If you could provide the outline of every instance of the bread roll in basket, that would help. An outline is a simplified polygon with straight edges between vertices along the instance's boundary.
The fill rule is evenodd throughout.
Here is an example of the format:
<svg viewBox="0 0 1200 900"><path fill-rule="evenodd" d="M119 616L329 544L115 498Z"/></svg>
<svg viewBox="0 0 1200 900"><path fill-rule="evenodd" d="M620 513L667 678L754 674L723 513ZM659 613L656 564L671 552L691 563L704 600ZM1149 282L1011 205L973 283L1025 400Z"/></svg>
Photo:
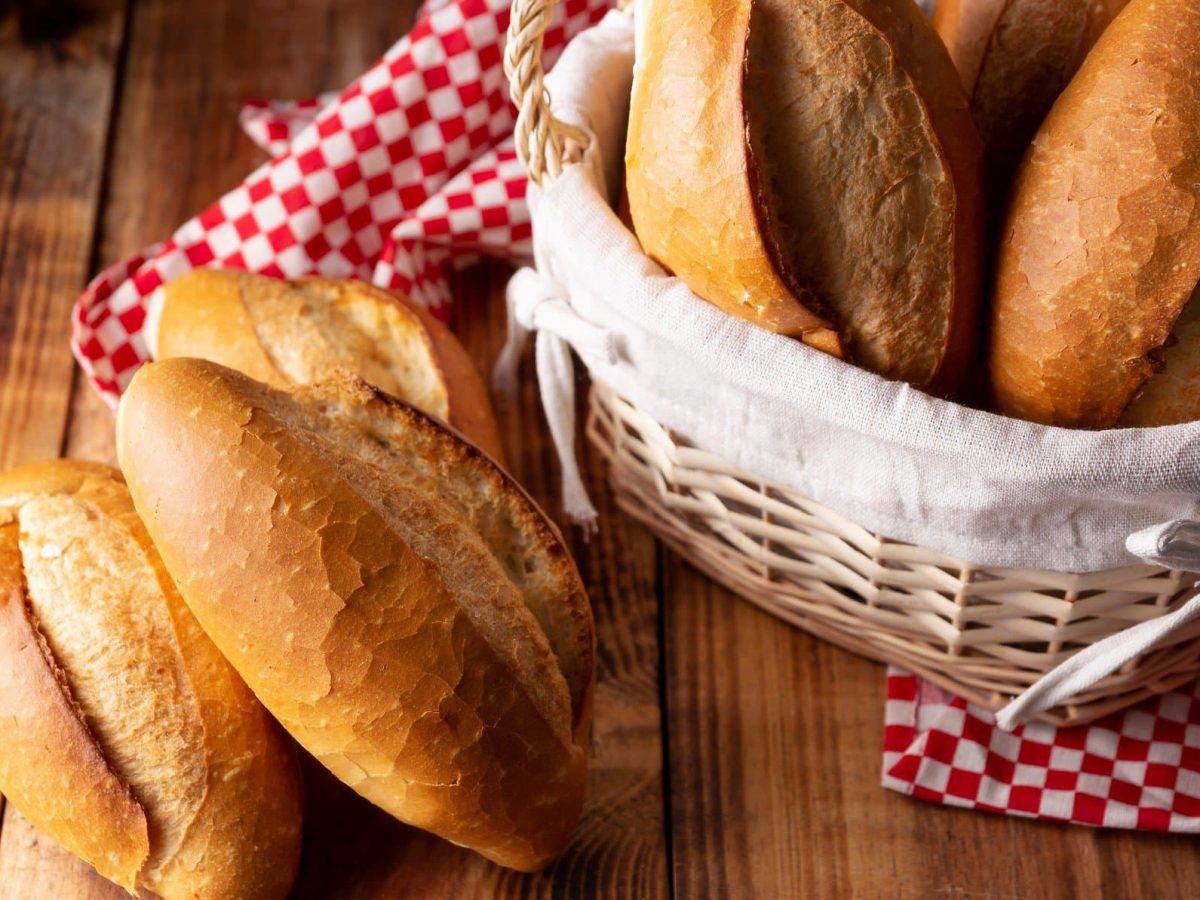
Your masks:
<svg viewBox="0 0 1200 900"><path fill-rule="evenodd" d="M900 665L993 711L1023 697L1000 721L1086 722L1194 678L1200 670L1195 582L1200 555L1200 425L1075 432L1009 419L948 402L858 369L799 341L760 329L704 302L645 255L615 211L634 62L634 11L615 12L571 43L547 80L540 65L542 37L552 12L552 0L515 0L505 60L519 114L516 141L531 178L536 268L518 272L508 290L515 348L526 333L537 331L538 371L544 403L564 464L565 505L581 519L592 513L571 455L571 350L591 375L587 435L607 460L620 507L644 522L684 558L739 595L801 628L873 659Z"/></svg>

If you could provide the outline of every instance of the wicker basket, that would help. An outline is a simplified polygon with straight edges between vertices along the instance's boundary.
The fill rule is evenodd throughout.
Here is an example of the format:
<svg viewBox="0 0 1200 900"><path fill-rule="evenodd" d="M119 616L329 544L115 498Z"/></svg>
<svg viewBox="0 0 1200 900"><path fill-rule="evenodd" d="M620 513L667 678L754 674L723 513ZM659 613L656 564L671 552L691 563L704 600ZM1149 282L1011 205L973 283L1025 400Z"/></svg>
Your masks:
<svg viewBox="0 0 1200 900"><path fill-rule="evenodd" d="M1080 574L978 566L925 548L891 541L872 533L786 486L771 483L686 443L604 385L591 386L587 434L608 461L611 483L621 507L647 524L686 560L750 602L805 630L869 658L900 665L986 708L998 709L1073 654L1132 625L1173 612L1197 593L1197 575L1141 565ZM540 63L542 37L550 18L554 0L515 0L505 60L518 109L517 147L533 181L544 186L580 158L587 137L551 115ZM1193 679L1200 671L1200 620L1176 632L1166 644L1134 660L1066 704L1036 717L1057 724L1086 722Z"/></svg>

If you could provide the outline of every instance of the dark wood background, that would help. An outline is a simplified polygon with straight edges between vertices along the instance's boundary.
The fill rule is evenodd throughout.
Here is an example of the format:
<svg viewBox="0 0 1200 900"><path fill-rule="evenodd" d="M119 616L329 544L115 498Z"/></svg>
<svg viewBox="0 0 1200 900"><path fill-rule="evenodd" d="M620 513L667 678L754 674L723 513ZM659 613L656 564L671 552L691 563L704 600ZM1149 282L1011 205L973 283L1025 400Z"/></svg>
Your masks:
<svg viewBox="0 0 1200 900"><path fill-rule="evenodd" d="M603 514L600 534L587 543L571 538L597 614L600 670L589 803L571 846L559 863L540 876L517 875L390 819L309 765L305 858L296 892L298 897L918 897L951 898L1200 896L1200 854L1191 839L1064 827L927 806L879 788L884 670L782 624L706 581L620 512L606 495L601 464L585 450L584 473ZM303 97L348 82L406 30L416 3L360 0L93 0L81 4L46 0L22 4L39 12L21 25L15 6L0 4L0 466L63 455L113 461L112 417L75 370L67 344L71 301L96 269L165 236L263 161L262 154L238 131L236 112L247 97ZM119 898L121 893L43 837L9 806L0 829L0 899ZM501 426L515 473L557 518L556 472L527 361L520 403L501 414ZM503 339L503 267L485 264L458 277L456 326L483 369L489 368Z"/></svg>

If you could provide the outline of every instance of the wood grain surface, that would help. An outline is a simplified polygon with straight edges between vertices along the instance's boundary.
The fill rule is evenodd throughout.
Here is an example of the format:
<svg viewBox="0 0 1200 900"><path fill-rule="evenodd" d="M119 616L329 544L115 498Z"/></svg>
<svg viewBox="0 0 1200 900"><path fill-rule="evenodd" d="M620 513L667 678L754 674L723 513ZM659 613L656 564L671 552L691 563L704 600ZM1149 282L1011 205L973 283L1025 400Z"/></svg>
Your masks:
<svg viewBox="0 0 1200 900"><path fill-rule="evenodd" d="M883 670L782 624L706 581L615 508L606 491L601 463L581 445L584 474L603 517L599 535L570 540L596 610L600 662L591 782L585 817L560 863L538 876L517 875L388 818L307 760L305 855L295 895L302 898L467 897L844 897L1023 898L1200 896L1200 854L1190 839L1094 831L942 809L914 802L879 788ZM94 0L85 4L24 3L32 12L22 29L14 4L0 5L0 464L58 455L113 461L112 415L74 372L67 345L70 304L90 274L169 232L245 175L264 157L237 129L236 112L247 97L300 97L346 83L408 27L416 1L283 0ZM123 897L8 808L0 821L0 900ZM514 473L558 520L557 471L526 360L520 396L500 410L501 430ZM457 276L455 327L482 369L488 370L504 338L503 266L482 265Z"/></svg>

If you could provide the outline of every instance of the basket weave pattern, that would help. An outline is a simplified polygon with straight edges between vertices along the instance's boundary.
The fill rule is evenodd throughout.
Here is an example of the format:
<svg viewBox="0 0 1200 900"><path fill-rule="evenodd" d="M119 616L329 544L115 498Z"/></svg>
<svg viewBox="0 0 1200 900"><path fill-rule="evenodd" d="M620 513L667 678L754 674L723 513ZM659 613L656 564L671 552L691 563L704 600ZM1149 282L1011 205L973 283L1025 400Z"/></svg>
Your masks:
<svg viewBox="0 0 1200 900"><path fill-rule="evenodd" d="M904 666L982 706L996 709L1076 651L1131 625L1174 611L1195 593L1196 576L1143 565L1083 574L977 567L932 551L877 536L797 492L762 481L710 454L688 446L603 384L591 387L587 434L608 461L611 480L621 507L647 524L676 551L715 580L764 609L815 634L870 658ZM1200 670L1200 657L1193 642L1200 634L1200 622L1176 634L1172 644L1141 657L1075 699L1069 707L1052 710L1039 718L1061 724L1087 721L1193 679Z"/></svg>
<svg viewBox="0 0 1200 900"><path fill-rule="evenodd" d="M608 461L611 484L621 507L646 524L686 560L743 598L795 625L866 657L903 666L983 707L997 709L1077 651L1131 626L1172 612L1198 592L1197 575L1141 565L1081 574L976 566L921 547L891 541L874 534L795 491L761 479L683 441L607 387L596 382L590 392L587 434ZM554 0L515 0L505 59L519 113L516 130L518 151L535 183L545 186L581 156L588 137L552 116L540 64L541 41ZM1071 701L1036 717L1055 724L1081 724L1188 681L1200 674L1200 620L1174 634L1167 644L1134 660Z"/></svg>

